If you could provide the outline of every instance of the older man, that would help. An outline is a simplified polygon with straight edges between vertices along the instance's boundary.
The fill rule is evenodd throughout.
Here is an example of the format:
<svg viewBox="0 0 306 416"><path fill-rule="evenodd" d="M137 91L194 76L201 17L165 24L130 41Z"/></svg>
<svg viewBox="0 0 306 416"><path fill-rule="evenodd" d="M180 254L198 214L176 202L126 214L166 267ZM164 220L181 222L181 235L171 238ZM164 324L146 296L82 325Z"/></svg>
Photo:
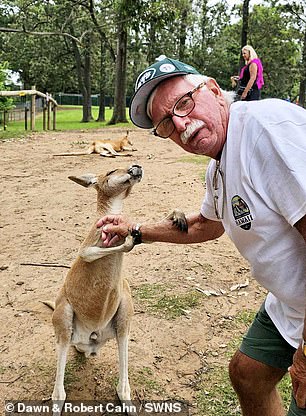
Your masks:
<svg viewBox="0 0 306 416"><path fill-rule="evenodd" d="M220 237L225 230L243 256L250 262L254 278L270 292L229 366L230 378L239 398L243 416L283 416L285 411L275 386L289 370L292 380L293 396L288 415L293 416L306 415L306 328L305 323L306 289L306 110L281 100L273 99L251 102L233 102L232 93L222 91L214 79L202 76L192 67L176 60L165 58L146 69L137 79L136 90L131 102L130 116L134 124L142 128L154 128L154 134L164 138L169 138L188 152L210 156L211 160L206 175L207 191L198 214L187 215L188 233L181 233L167 220L156 223L137 224L119 216L110 216L102 218L97 225L102 227L102 236L105 246L113 245L118 239L126 236L130 229L138 244L142 240L185 244L203 242Z"/></svg>

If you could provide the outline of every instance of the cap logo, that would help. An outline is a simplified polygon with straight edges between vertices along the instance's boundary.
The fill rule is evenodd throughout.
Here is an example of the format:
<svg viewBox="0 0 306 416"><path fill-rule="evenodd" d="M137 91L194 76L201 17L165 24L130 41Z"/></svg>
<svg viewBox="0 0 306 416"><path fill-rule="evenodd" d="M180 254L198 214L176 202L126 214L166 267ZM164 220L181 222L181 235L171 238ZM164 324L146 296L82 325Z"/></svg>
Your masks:
<svg viewBox="0 0 306 416"><path fill-rule="evenodd" d="M169 73L175 71L175 69L176 69L174 65L169 63L165 63L167 64L162 64L159 68L160 72Z"/></svg>
<svg viewBox="0 0 306 416"><path fill-rule="evenodd" d="M141 86L154 77L156 71L155 68L151 68L146 71L140 74L136 82L135 88L136 92Z"/></svg>

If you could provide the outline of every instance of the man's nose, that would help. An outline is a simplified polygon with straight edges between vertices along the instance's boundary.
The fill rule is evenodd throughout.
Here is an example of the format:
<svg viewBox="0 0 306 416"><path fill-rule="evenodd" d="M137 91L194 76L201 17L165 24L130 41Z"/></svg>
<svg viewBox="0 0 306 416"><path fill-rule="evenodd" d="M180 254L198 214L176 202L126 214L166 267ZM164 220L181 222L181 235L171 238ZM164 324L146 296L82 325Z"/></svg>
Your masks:
<svg viewBox="0 0 306 416"><path fill-rule="evenodd" d="M173 123L178 133L181 133L185 131L187 127L187 126L190 122L190 120L188 116L178 117L180 116L173 115L172 118Z"/></svg>

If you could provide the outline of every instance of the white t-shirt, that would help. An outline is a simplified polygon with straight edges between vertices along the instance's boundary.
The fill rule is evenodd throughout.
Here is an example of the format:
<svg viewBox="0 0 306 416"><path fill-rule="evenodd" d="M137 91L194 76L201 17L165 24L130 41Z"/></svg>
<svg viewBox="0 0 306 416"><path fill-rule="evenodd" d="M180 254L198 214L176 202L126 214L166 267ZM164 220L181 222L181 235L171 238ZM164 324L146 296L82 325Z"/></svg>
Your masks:
<svg viewBox="0 0 306 416"><path fill-rule="evenodd" d="M238 102L231 105L227 139L221 156L220 165L224 179L224 188L219 174L218 177L219 191L214 190L213 183L216 161L211 161L206 174L207 190L201 209L202 216L212 220L217 220L215 212L214 195L218 194L218 209L220 213L224 202L224 217L222 221L225 230L240 252L250 263L253 275L258 282L269 291L265 305L267 312L281 334L289 344L297 348L301 340L306 306L306 243L293 225L306 214L306 111L297 105L276 99L267 99L259 101Z"/></svg>

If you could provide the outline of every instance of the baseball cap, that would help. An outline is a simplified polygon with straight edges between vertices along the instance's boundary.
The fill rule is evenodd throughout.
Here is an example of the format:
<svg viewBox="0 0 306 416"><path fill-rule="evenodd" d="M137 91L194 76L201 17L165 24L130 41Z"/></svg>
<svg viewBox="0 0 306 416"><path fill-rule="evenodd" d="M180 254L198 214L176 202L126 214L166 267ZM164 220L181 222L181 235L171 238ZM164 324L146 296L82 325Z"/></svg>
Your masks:
<svg viewBox="0 0 306 416"><path fill-rule="evenodd" d="M151 94L158 84L168 78L179 75L194 74L199 74L199 72L193 67L177 60L171 59L166 57L162 57L163 59L159 60L150 66L139 75L136 81L135 88L135 92L131 100L129 112L130 114L130 118L135 125L142 128L152 128L153 126L151 119L147 116L147 103Z"/></svg>

